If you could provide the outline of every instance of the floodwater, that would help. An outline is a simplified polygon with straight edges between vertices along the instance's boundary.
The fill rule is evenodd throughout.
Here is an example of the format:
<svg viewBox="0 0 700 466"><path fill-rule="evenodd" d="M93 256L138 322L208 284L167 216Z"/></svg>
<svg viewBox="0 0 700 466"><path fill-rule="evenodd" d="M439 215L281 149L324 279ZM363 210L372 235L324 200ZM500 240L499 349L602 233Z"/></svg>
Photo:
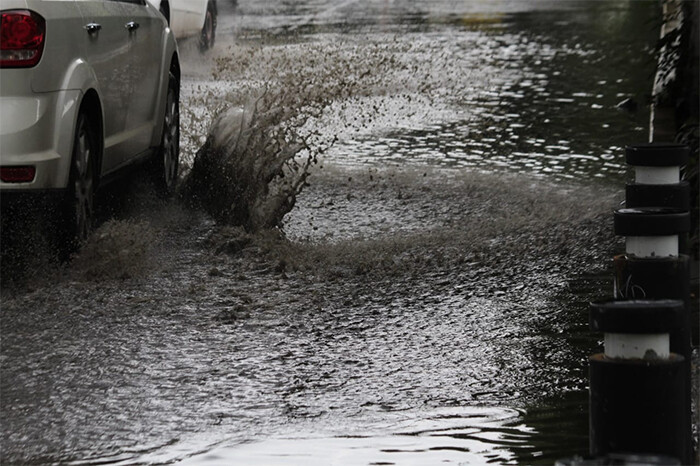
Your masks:
<svg viewBox="0 0 700 466"><path fill-rule="evenodd" d="M318 85L325 95L301 105L291 97L278 103L312 115L296 126L320 159L280 232L247 234L178 203L159 201L139 179L103 198L104 221L71 264L62 268L37 259L19 282L3 263L0 417L2 464L238 464L242 465L544 464L587 451L587 356L600 350L600 336L588 332L587 301L611 295L610 258L622 245L613 235L611 211L619 204L626 174L623 146L646 140L658 21L657 1L455 1L362 0L240 1L234 13L222 0L218 44L213 52L201 58L183 43L183 172L191 166L216 111L243 103L252 91L282 85L294 92ZM634 99L637 109L617 107L624 99Z"/></svg>

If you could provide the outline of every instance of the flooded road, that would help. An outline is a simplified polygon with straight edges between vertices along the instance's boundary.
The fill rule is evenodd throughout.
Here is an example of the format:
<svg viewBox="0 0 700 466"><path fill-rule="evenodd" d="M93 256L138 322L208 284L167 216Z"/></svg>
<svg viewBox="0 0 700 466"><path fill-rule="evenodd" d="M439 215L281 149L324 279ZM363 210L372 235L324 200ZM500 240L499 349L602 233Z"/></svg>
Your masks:
<svg viewBox="0 0 700 466"><path fill-rule="evenodd" d="M527 2L435 1L426 6L403 0L240 2L234 13L222 4L217 47L203 58L183 43L183 172L191 167L218 110L244 105L252 93L281 86L289 90L278 104L304 115L295 127L319 159L280 232L246 233L175 201L164 204L139 180L102 201L110 213L69 267L38 263L23 282L2 286L0 385L2 464L361 464L551 464L555 459L587 452L587 356L600 348L598 337L588 331L587 301L611 294L608 261L622 245L612 234L612 210L621 201L625 174L623 146L647 139L648 97L654 66L657 2ZM629 97L638 103L636 111L616 106Z"/></svg>

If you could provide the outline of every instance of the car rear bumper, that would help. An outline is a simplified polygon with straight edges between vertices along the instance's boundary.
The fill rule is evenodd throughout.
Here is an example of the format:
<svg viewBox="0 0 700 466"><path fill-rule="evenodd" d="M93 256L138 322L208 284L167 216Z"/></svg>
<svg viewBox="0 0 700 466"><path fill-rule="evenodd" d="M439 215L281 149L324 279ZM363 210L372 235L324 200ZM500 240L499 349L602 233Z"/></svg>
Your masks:
<svg viewBox="0 0 700 466"><path fill-rule="evenodd" d="M20 182L8 182L0 180L0 193L61 189L67 187L70 164L75 118L80 97L80 91L61 91L57 92L32 94L27 96L0 96L0 167L32 167L36 170L33 180Z"/></svg>

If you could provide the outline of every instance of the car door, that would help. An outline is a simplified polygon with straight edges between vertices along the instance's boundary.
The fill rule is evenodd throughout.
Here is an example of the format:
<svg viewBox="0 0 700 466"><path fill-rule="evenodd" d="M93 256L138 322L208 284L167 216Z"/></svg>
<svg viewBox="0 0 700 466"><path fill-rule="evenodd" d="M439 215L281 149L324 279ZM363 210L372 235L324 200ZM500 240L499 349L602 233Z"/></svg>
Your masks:
<svg viewBox="0 0 700 466"><path fill-rule="evenodd" d="M98 91L103 109L104 147L101 174L107 173L124 162L124 148L127 144L126 125L129 97L132 92L133 81L130 72L131 67L129 33L125 26L125 21L120 3L110 0L76 0L84 21L85 56L88 63L94 72L98 82Z"/></svg>
<svg viewBox="0 0 700 466"><path fill-rule="evenodd" d="M149 149L152 139L154 128L160 117L154 114L158 105L157 99L161 97L160 83L168 81L163 76L163 50L164 32L166 25L165 21L155 8L147 7L145 0L111 0L120 3L129 33L130 77L135 84L128 99L128 106L125 124L126 132L129 136L126 148L129 157L140 155Z"/></svg>

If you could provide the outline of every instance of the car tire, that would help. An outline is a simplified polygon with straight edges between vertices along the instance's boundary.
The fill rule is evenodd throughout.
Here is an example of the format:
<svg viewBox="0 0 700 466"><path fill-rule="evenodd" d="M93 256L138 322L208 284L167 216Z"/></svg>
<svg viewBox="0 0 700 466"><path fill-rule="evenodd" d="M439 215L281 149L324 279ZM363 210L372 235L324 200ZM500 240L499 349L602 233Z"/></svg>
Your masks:
<svg viewBox="0 0 700 466"><path fill-rule="evenodd" d="M200 51L205 52L213 47L215 42L217 21L216 10L213 3L209 0L207 7L204 23L200 36Z"/></svg>
<svg viewBox="0 0 700 466"><path fill-rule="evenodd" d="M155 155L152 165L152 175L157 191L164 197L169 197L174 194L178 179L179 163L180 118L179 109L179 81L173 73L169 73L169 80L165 111L163 119L163 127L160 145Z"/></svg>
<svg viewBox="0 0 700 466"><path fill-rule="evenodd" d="M65 260L86 241L91 230L94 213L94 196L96 181L94 165L98 150L98 137L89 117L85 112L81 111L78 116L74 137L72 156L68 187L59 212L59 252Z"/></svg>

